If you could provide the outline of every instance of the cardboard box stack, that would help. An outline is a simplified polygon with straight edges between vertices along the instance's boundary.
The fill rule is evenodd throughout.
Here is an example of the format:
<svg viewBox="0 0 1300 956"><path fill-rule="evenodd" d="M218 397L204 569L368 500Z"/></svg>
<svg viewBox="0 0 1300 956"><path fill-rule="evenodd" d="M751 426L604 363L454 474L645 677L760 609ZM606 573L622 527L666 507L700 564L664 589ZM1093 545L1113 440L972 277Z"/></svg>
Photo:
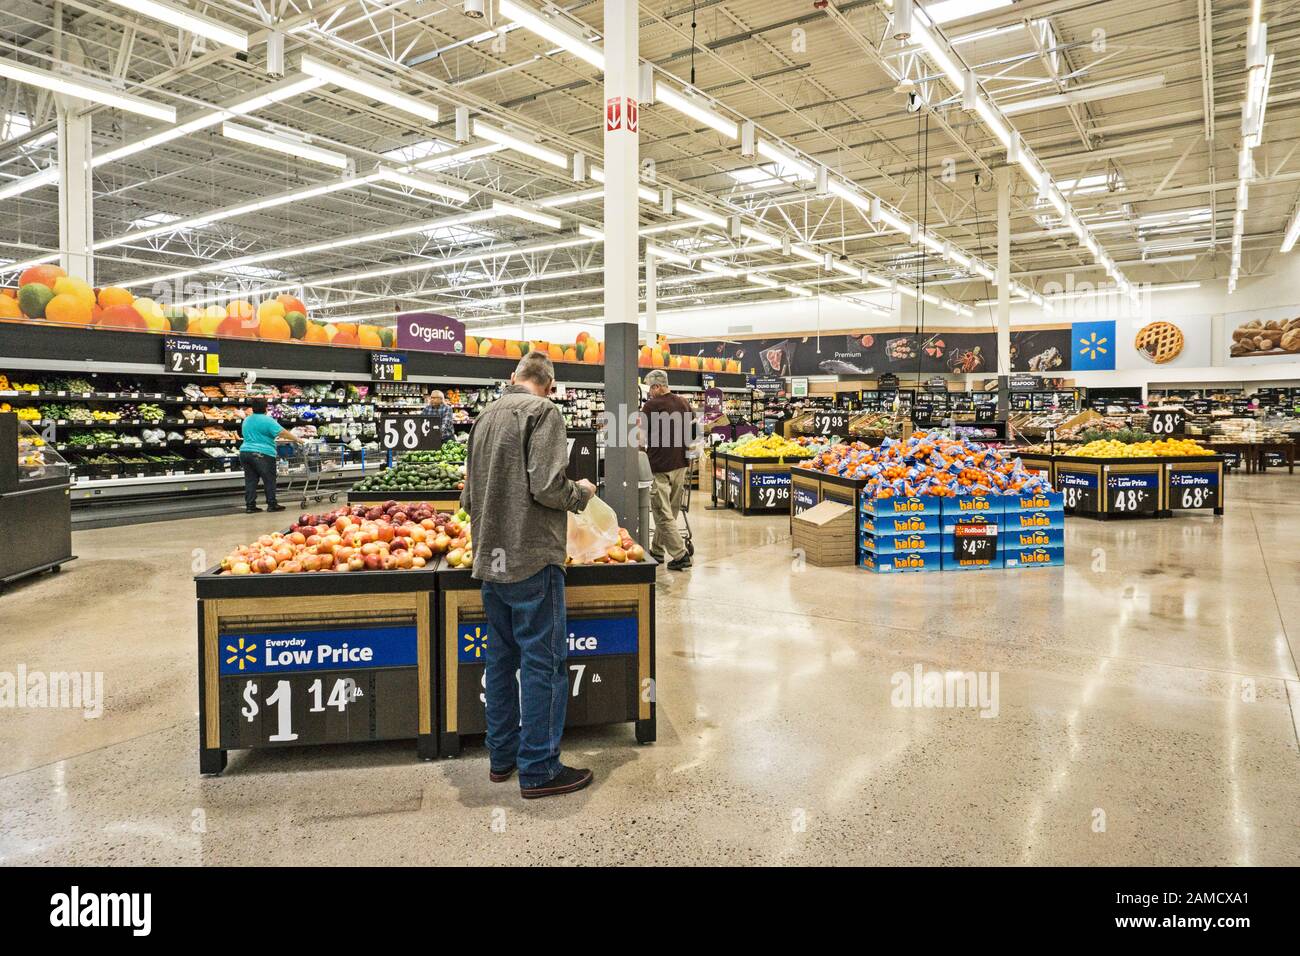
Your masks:
<svg viewBox="0 0 1300 956"><path fill-rule="evenodd" d="M825 501L792 517L792 545L794 549L803 552L807 563L820 567L851 566L854 562L856 542L853 507L838 502Z"/></svg>

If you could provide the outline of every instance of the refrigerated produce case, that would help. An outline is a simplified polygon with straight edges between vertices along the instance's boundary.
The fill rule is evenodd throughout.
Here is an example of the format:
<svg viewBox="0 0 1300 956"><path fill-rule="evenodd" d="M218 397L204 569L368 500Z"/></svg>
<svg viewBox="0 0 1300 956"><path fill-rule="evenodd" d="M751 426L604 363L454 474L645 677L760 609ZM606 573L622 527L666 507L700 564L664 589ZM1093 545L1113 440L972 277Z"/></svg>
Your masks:
<svg viewBox="0 0 1300 956"><path fill-rule="evenodd" d="M14 412L0 413L0 588L26 576L46 570L56 571L74 558L71 549L70 475L67 463L26 421L21 421Z"/></svg>

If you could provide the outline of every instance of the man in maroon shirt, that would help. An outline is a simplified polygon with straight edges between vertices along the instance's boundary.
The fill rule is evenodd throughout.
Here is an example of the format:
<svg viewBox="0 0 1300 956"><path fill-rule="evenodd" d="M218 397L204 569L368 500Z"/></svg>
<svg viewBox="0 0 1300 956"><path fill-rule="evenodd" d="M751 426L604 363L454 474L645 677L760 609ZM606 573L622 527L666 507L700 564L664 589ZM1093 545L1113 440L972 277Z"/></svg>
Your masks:
<svg viewBox="0 0 1300 956"><path fill-rule="evenodd" d="M654 530L650 553L658 561L668 560L667 567L674 572L691 568L691 561L681 535L676 516L683 498L687 465L686 450L692 438L694 413L686 401L670 389L666 372L656 368L645 376L649 397L642 409L645 426L645 447L654 479L651 500Z"/></svg>

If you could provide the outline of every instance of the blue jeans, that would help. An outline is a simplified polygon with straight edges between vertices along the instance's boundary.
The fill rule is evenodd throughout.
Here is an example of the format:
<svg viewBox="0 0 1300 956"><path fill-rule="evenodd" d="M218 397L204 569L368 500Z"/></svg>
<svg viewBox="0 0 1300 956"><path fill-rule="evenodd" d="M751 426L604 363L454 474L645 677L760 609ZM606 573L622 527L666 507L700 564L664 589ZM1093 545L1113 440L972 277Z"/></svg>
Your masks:
<svg viewBox="0 0 1300 956"><path fill-rule="evenodd" d="M277 506L276 495L276 458L265 454L240 451L239 458L244 471L245 497L246 507L250 509L256 506L256 495L259 478L265 492L268 506L273 507Z"/></svg>
<svg viewBox="0 0 1300 956"><path fill-rule="evenodd" d="M517 764L521 788L545 784L560 771L560 748L569 691L567 664L568 645L564 571L558 565L549 565L527 579L509 584L482 582L481 591L489 627L485 664L486 740L492 767L500 770Z"/></svg>

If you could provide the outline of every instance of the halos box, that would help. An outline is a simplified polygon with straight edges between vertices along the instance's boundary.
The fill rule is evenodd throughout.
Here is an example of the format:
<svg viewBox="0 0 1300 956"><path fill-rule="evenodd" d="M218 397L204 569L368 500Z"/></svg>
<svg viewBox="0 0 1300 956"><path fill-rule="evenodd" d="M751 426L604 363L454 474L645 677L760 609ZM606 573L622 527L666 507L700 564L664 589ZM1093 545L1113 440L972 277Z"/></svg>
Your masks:
<svg viewBox="0 0 1300 956"><path fill-rule="evenodd" d="M1009 529L1063 529L1065 521L1063 495L1060 491L1040 494L1004 496L1003 527Z"/></svg>
<svg viewBox="0 0 1300 956"><path fill-rule="evenodd" d="M899 497L877 498L863 497L860 506L862 514L876 518L939 515L941 511L941 498L927 496L925 497Z"/></svg>
<svg viewBox="0 0 1300 956"><path fill-rule="evenodd" d="M958 523L987 522L1002 527L1004 507L1002 496L960 496L955 498L944 498L941 513L941 529L944 534L949 534Z"/></svg>
<svg viewBox="0 0 1300 956"><path fill-rule="evenodd" d="M910 532L874 534L864 534L861 539L861 547L880 556L901 553L916 553L939 552L941 545L941 534L936 530L931 533L918 533Z"/></svg>
<svg viewBox="0 0 1300 956"><path fill-rule="evenodd" d="M860 566L866 570L876 573L888 573L922 571L937 571L941 569L941 561L940 552L936 550L928 552L911 552L888 554L879 554L872 552L861 552Z"/></svg>
<svg viewBox="0 0 1300 956"><path fill-rule="evenodd" d="M941 530L941 519L939 510L926 512L903 514L869 514L864 510L859 519L860 530L867 535L926 534L938 535Z"/></svg>
<svg viewBox="0 0 1300 956"><path fill-rule="evenodd" d="M1008 548L1004 551L1004 567L1009 568L1054 567L1064 565L1064 546L1050 547Z"/></svg>
<svg viewBox="0 0 1300 956"><path fill-rule="evenodd" d="M1002 546L1006 552L1022 549L1035 548L1064 548L1064 529L1060 527L1017 528L1012 525L1001 529ZM1003 518L1009 525L1013 516L1007 515Z"/></svg>

